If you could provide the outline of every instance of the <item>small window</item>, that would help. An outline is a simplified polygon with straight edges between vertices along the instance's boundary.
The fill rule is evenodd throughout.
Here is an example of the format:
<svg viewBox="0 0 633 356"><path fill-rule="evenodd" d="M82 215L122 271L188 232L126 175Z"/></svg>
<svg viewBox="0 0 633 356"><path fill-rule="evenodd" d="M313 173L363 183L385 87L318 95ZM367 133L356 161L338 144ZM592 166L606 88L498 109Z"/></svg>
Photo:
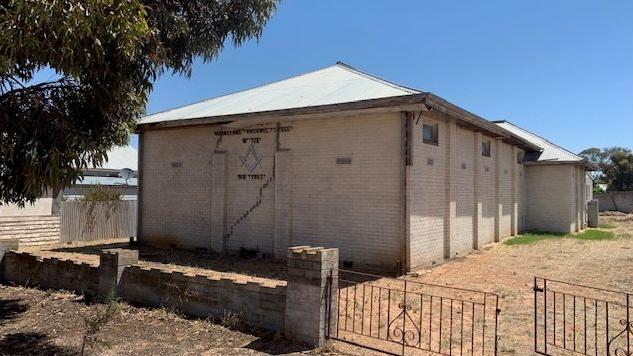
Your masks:
<svg viewBox="0 0 633 356"><path fill-rule="evenodd" d="M429 124L423 124L423 129L422 127L423 135L423 142L429 144L438 145L439 142L438 138L439 124L427 125Z"/></svg>
<svg viewBox="0 0 633 356"><path fill-rule="evenodd" d="M491 155L491 141L489 140L485 140L483 141L482 142L482 156L490 157Z"/></svg>
<svg viewBox="0 0 633 356"><path fill-rule="evenodd" d="M524 153L522 152L517 152L517 164L523 164L524 158Z"/></svg>

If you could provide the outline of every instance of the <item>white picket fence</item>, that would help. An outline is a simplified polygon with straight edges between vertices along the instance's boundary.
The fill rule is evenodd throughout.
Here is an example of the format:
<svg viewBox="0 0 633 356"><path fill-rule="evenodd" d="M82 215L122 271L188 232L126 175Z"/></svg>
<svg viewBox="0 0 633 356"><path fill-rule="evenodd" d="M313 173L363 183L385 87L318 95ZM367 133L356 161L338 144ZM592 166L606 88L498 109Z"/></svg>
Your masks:
<svg viewBox="0 0 633 356"><path fill-rule="evenodd" d="M61 243L66 243L74 241L92 241L119 238L128 238L136 235L137 219L137 201L91 202L93 201L63 201L61 204Z"/></svg>

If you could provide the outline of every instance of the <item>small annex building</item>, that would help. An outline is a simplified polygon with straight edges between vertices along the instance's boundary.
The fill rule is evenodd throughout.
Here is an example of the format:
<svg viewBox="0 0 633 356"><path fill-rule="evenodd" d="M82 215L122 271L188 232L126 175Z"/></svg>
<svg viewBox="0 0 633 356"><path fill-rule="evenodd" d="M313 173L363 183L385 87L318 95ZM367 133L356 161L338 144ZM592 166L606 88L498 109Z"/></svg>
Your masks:
<svg viewBox="0 0 633 356"><path fill-rule="evenodd" d="M224 251L252 250L277 258L285 258L288 246L301 245L339 247L342 260L356 268L408 271L420 266L431 265L529 229L570 232L584 228L584 162L564 159L550 165L549 152L553 145L510 124L490 122L434 95L392 83L340 63L296 77L147 116L139 121L139 237L142 243Z"/></svg>
<svg viewBox="0 0 633 356"><path fill-rule="evenodd" d="M523 164L530 168L525 170L527 184L523 187L526 201L524 207L525 230L531 230L562 232L576 232L585 227L586 215L586 202L592 199L592 179L587 173L588 163L581 157L537 135L519 127L508 121L494 121L497 125L542 148L542 152L529 152ZM557 199L552 199L553 195Z"/></svg>

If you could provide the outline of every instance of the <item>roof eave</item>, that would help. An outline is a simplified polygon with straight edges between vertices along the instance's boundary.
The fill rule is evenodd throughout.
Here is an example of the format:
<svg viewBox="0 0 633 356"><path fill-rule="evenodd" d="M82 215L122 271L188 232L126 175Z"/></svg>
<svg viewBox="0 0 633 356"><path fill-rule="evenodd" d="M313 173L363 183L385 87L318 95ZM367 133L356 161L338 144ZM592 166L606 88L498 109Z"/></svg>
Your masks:
<svg viewBox="0 0 633 356"><path fill-rule="evenodd" d="M429 106L472 125L480 128L485 131L505 140L510 143L517 145L529 151L534 151L538 152L542 151L542 148L499 126L479 116L461 108L447 101L440 97L430 93L428 93L427 104Z"/></svg>
<svg viewBox="0 0 633 356"><path fill-rule="evenodd" d="M542 151L541 147L537 146L506 130L493 123L463 109L431 93L421 93L358 101L352 102L268 111L173 120L150 123L139 123L136 128L135 133L147 131L171 128L177 128L226 124L238 121L243 125L256 124L263 120L298 119L302 118L309 119L328 117L335 113L345 115L356 113L362 113L398 111L412 111L433 108L489 135L503 139L508 142L519 146L529 151Z"/></svg>
<svg viewBox="0 0 633 356"><path fill-rule="evenodd" d="M525 161L523 165L529 165L533 166L540 165L544 166L547 165L574 165L583 166L586 170L590 171L597 170L597 167L591 163L587 161L581 160L566 161L558 160L544 160L542 161Z"/></svg>
<svg viewBox="0 0 633 356"><path fill-rule="evenodd" d="M412 105L423 105L428 92L419 94L414 94L366 100L344 103L323 105L277 110L235 114L174 120L151 123L139 123L136 128L135 132L138 133L145 131L167 128L214 125L238 121L253 121L259 119L288 119L300 117L307 117L311 118L329 115L336 113L343 113L375 110L392 108L392 111L401 111L401 106Z"/></svg>

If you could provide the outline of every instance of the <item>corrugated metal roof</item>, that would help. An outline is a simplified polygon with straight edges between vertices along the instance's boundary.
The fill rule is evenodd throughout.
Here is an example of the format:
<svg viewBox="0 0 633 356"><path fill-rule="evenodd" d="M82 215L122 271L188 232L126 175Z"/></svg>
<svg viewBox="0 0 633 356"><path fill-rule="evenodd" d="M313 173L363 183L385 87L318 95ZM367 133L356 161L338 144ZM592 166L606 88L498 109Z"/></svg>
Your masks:
<svg viewBox="0 0 633 356"><path fill-rule="evenodd" d="M355 69L339 61L336 65L250 89L209 99L193 104L161 112L143 117L138 123L144 124L169 121L269 111L345 103L382 98L422 93L420 91L398 85L370 75Z"/></svg>
<svg viewBox="0 0 633 356"><path fill-rule="evenodd" d="M83 178L75 182L75 185L92 185L115 186L125 186L126 184L125 179L118 177L93 176L92 176L84 176ZM138 182L137 183L137 178L129 178L126 185L133 186L137 186Z"/></svg>
<svg viewBox="0 0 633 356"><path fill-rule="evenodd" d="M91 167L94 169L103 169L120 170L124 168L128 168L137 172L138 168L138 151L134 147L130 146L117 146L112 149L107 153L108 159L101 167Z"/></svg>
<svg viewBox="0 0 633 356"><path fill-rule="evenodd" d="M519 127L512 123L507 121L492 121L499 126L507 130L529 142L543 149L540 155L536 156L534 160L540 162L579 162L583 161L583 158L539 136Z"/></svg>

